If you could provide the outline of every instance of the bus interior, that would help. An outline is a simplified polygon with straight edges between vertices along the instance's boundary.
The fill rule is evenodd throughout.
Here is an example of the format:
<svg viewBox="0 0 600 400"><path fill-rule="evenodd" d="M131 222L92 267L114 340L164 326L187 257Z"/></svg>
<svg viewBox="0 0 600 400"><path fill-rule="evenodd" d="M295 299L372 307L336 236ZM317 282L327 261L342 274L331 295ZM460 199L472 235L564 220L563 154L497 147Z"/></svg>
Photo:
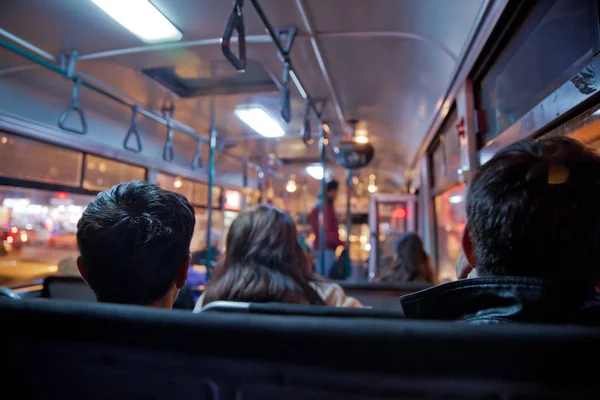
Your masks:
<svg viewBox="0 0 600 400"><path fill-rule="evenodd" d="M592 327L528 325L479 326L405 318L398 297L457 280L456 265L467 220L465 202L476 171L504 147L526 138L567 136L600 150L598 75L600 68L600 9L598 0L5 0L0 3L0 329L7 368L2 390L33 398L372 399L446 399L599 398L591 369L581 363L600 350L600 333ZM231 222L248 207L267 203L292 215L302 243L313 249L316 237L309 222L311 210L325 203L325 183L335 179L341 186L333 207L339 221L339 237L345 246L345 269L334 281L368 308L354 310L284 304L214 302L198 315L186 310L159 311L132 306L100 304L77 270L77 223L94 196L123 181L144 180L185 196L194 208L196 224L190 250L193 254L213 245L222 252ZM387 283L377 279L393 263L396 239L408 232L417 232L434 268L435 281ZM192 266L208 280L213 269L208 263ZM197 296L206 288L204 282L192 288Z"/></svg>

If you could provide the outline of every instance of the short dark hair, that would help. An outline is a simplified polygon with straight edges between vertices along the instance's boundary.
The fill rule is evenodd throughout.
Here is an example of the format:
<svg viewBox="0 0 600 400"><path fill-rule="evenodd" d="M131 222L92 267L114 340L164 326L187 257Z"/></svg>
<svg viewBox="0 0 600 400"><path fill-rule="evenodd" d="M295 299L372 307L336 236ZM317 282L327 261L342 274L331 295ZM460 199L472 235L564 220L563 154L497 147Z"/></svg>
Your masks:
<svg viewBox="0 0 600 400"><path fill-rule="evenodd" d="M598 265L600 258L600 157L575 140L564 137L520 141L502 150L480 169L469 190L467 201L467 222L474 249L479 275L506 275L540 277L563 282L573 279L585 285L594 284L600 275Z"/></svg>
<svg viewBox="0 0 600 400"><path fill-rule="evenodd" d="M331 180L329 180L326 184L326 192L329 192L333 190L338 190L339 186L339 182L337 180L333 179Z"/></svg>
<svg viewBox="0 0 600 400"><path fill-rule="evenodd" d="M176 275L189 253L189 248L195 225L194 209L184 196L160 188L159 186L142 181L120 183L109 190L102 192L87 207L77 225L77 241L87 281L96 294L98 301L128 304L147 305L163 297L176 280Z"/></svg>

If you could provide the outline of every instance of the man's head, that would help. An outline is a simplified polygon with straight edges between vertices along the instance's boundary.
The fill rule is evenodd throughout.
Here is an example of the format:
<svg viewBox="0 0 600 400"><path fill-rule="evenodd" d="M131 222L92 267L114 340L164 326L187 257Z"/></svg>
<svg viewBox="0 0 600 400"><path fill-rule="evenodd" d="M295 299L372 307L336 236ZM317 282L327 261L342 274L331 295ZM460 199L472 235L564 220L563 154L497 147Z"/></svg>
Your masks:
<svg viewBox="0 0 600 400"><path fill-rule="evenodd" d="M337 180L334 179L327 182L325 191L327 199L332 202L336 199L339 186L339 184Z"/></svg>
<svg viewBox="0 0 600 400"><path fill-rule="evenodd" d="M516 143L502 150L480 169L469 190L467 201L467 228L463 242L464 251L471 265L476 265L478 275L505 275L539 277L563 282L572 281L591 283L599 277L600 243L600 158L575 140L562 137L540 140L527 140Z"/></svg>
<svg viewBox="0 0 600 400"><path fill-rule="evenodd" d="M77 226L77 240L80 253L78 267L82 275L94 291L99 301L115 303L171 307L180 288L184 287L190 261L189 248L195 224L194 210L186 198L179 194L164 190L155 185L140 181L122 183L100 194L87 207Z"/></svg>

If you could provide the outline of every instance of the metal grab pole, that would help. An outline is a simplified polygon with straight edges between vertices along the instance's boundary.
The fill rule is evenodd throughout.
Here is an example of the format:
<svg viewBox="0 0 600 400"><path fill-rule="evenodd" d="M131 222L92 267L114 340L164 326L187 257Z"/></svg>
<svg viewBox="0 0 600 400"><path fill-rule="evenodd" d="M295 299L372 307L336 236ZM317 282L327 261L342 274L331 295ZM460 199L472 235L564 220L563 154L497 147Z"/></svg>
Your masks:
<svg viewBox="0 0 600 400"><path fill-rule="evenodd" d="M211 101L211 123L209 155L208 184L208 202L206 242L207 246L207 264L206 281L210 280L210 267L212 263L212 255L211 236L212 222L213 200L213 192L215 168L215 159L217 143L217 133L215 119L214 98Z"/></svg>
<svg viewBox="0 0 600 400"><path fill-rule="evenodd" d="M351 222L351 186L352 180L350 170L346 168L347 201L346 208L346 256L345 264L346 262L346 269L345 274L346 280L351 274L351 269L350 246Z"/></svg>
<svg viewBox="0 0 600 400"><path fill-rule="evenodd" d="M326 146L325 141L326 139L323 124L319 124L319 148L321 160L321 166L323 173L321 181L321 188L319 204L319 256L320 266L319 275L325 276L327 269L325 265L325 247L326 243L325 236L325 223L324 219L325 201L326 179L326 171L325 154Z"/></svg>

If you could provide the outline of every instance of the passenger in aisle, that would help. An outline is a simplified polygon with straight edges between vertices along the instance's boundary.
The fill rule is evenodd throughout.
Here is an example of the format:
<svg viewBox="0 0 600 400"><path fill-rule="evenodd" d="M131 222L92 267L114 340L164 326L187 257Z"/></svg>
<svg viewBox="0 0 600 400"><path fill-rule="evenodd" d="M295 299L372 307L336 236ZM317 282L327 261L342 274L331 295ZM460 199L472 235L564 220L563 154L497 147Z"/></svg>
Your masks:
<svg viewBox="0 0 600 400"><path fill-rule="evenodd" d="M185 285L191 258L189 249L195 223L193 208L184 196L160 188L156 185L141 181L123 182L100 194L87 207L77 225L77 238L80 255L77 262L80 273L94 291L99 302L141 305L171 309L180 289Z"/></svg>
<svg viewBox="0 0 600 400"><path fill-rule="evenodd" d="M595 288L600 279L600 207L600 157L573 139L561 137L521 141L502 150L479 170L469 189L467 200L467 224L463 239L464 259L457 268L460 278L475 273L478 278L464 279L403 297L401 301L406 317L417 318L463 320L478 323L495 323L509 321L565 323L581 321L581 317L597 306Z"/></svg>
<svg viewBox="0 0 600 400"><path fill-rule="evenodd" d="M288 214L271 206L259 205L242 212L231 225L226 240L226 249L218 264L213 278L207 283L205 292L198 301L195 311L200 311L204 305L214 301L262 302L275 302L352 307L362 307L357 300L347 297L340 286L326 281L310 272L307 258L299 242L295 223Z"/></svg>
<svg viewBox="0 0 600 400"><path fill-rule="evenodd" d="M339 236L339 222L335 213L334 205L338 190L339 184L337 180L332 180L326 183L325 194L325 206L323 214L323 221L319 221L320 215L320 200L317 201L309 215L309 222L312 232L315 236L313 248L317 262L317 271L329 277L336 260L335 258L337 248L344 245ZM325 235L324 267L320 265L320 229L321 223L324 225Z"/></svg>

